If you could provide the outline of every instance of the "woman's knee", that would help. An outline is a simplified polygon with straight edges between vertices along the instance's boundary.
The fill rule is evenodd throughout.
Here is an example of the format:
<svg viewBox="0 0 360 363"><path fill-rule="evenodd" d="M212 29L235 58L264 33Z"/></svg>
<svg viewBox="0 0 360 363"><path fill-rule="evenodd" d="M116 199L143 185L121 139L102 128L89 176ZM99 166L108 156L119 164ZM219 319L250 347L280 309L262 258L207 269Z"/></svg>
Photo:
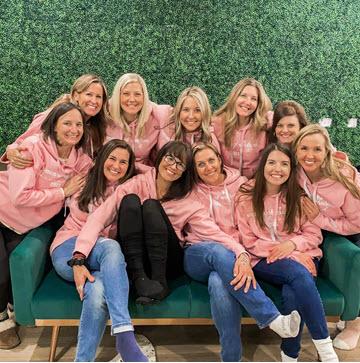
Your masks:
<svg viewBox="0 0 360 363"><path fill-rule="evenodd" d="M108 238L100 237L97 241L93 249L97 249L96 253L100 253L103 259L104 258L110 259L117 262L118 263L124 263L125 261L124 256L121 250L119 243L115 240Z"/></svg>
<svg viewBox="0 0 360 363"><path fill-rule="evenodd" d="M124 196L121 202L120 209L121 210L126 208L126 211L132 211L138 210L141 206L141 201L138 195L134 194L129 194L125 196Z"/></svg>

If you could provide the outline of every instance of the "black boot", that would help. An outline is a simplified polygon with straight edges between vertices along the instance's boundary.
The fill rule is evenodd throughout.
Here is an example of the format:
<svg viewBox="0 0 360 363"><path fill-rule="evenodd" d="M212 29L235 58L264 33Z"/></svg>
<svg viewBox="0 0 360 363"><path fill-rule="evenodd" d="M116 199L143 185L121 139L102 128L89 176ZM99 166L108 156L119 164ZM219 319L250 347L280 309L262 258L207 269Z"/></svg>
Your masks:
<svg viewBox="0 0 360 363"><path fill-rule="evenodd" d="M143 229L141 205L139 197L133 194L124 197L119 210L118 225L118 240L125 258L128 270L129 278L134 284L136 295L140 297L150 298L154 295L160 294L163 289L162 285L157 281L150 280L145 272L144 263L145 247L143 237Z"/></svg>
<svg viewBox="0 0 360 363"><path fill-rule="evenodd" d="M164 299L170 292L169 288L168 288L166 275L167 267L168 232L167 227L159 211L159 202L155 200L146 200L143 206L144 234L144 238L147 252L147 256L149 260L151 269L151 279L160 282L163 288L162 291L157 294L153 294L151 297L158 300Z"/></svg>

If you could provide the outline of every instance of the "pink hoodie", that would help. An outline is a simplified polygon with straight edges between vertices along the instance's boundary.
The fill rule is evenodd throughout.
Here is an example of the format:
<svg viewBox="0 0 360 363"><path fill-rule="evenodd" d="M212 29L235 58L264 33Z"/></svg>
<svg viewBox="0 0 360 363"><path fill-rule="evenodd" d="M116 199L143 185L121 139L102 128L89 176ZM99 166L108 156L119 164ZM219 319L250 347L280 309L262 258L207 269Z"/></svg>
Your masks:
<svg viewBox="0 0 360 363"><path fill-rule="evenodd" d="M249 178L253 177L257 169L260 160L261 154L267 143L267 135L265 130L257 134L253 129L251 123L240 129L235 129L232 138L232 145L230 149L225 146L224 135L224 120L223 116L218 116L213 118L214 132L220 144L221 150L225 165L238 169L245 177ZM268 127L271 126L269 121Z"/></svg>
<svg viewBox="0 0 360 363"><path fill-rule="evenodd" d="M320 209L320 214L311 222L323 229L343 235L350 235L360 233L360 199L355 198L348 189L344 187L341 183L328 178L325 178L312 184L303 169L304 168L299 167L298 172L298 178L300 186L303 188L307 195Z"/></svg>
<svg viewBox="0 0 360 363"><path fill-rule="evenodd" d="M163 117L160 126L160 130L157 144L156 148L158 152L167 142L175 140L175 123L169 121L172 110L172 106L168 106L167 117ZM196 143L200 141L201 135L201 131L190 132L185 134L185 138L184 142L185 142L191 146ZM211 141L213 145L220 151L220 145L214 133L212 126L210 127Z"/></svg>
<svg viewBox="0 0 360 363"><path fill-rule="evenodd" d="M151 165L150 157L150 153L158 140L161 120L167 117L168 113L168 108L171 106L163 105L158 105L150 101L150 113L145 128L143 137L139 139L136 135L137 129L137 119L129 124L130 130L130 134L126 134L122 128L122 127L113 123L107 127L106 134L107 132L107 137L106 141L116 138L125 140L132 148L136 157L136 161L147 165Z"/></svg>
<svg viewBox="0 0 360 363"><path fill-rule="evenodd" d="M247 181L246 177L240 176L240 171L225 166L224 169L226 177L223 183L217 186L208 185L202 182L196 185L193 193L207 210L208 210L210 215L221 230L236 239L238 239L238 231L235 225L234 212L234 198L239 189L240 185Z"/></svg>
<svg viewBox="0 0 360 363"><path fill-rule="evenodd" d="M226 234L222 232L210 217L208 213L192 194L180 200L173 200L161 203L180 241L184 244L186 243L191 244L211 239L223 244L228 248L234 252L236 256L244 252L244 248L235 240ZM119 206L124 196L132 193L137 194L142 202L150 198L157 199L156 186L156 171L154 168L145 174L137 175L130 180L118 187L112 195L93 213L89 217L76 242L75 251L81 252L87 257L93 247L101 231L115 220ZM187 236L187 232L191 233L192 239L190 242Z"/></svg>
<svg viewBox="0 0 360 363"><path fill-rule="evenodd" d="M55 215L61 210L65 199L64 192L62 188L66 181L73 176L80 173L86 173L91 166L92 160L82 150L73 148L69 157L66 161L62 161L59 157L55 143L49 139L49 141L44 141L42 134L31 136L24 140L23 146L27 148L26 154L34 159L34 166L23 169L17 169L9 165L7 171L0 172L0 191L1 195L0 204L0 221L5 225L12 229L18 234L22 234L40 225Z"/></svg>
<svg viewBox="0 0 360 363"><path fill-rule="evenodd" d="M63 226L58 230L54 239L50 247L50 254L60 245L71 237L78 236L81 230L85 224L90 213L93 213L99 206L92 203L89 206L89 213L87 213L79 209L78 200L80 191L71 197L69 205L70 212L65 221ZM108 226L100 232L100 235L104 237L115 238L116 236L117 225L115 223ZM107 187L105 194L105 200L114 192L118 184L112 184Z"/></svg>
<svg viewBox="0 0 360 363"><path fill-rule="evenodd" d="M286 209L286 202L280 193L273 195L266 195L264 199L264 220L267 227L263 229L258 225L253 208L251 197L240 193L235 197L239 199L236 206L235 217L239 232L243 245L250 254L252 266L256 265L261 259L269 256L270 250L281 242L289 240L295 243L296 249L290 254L289 258L296 260L299 252L308 254L313 258L318 258L322 257L322 252L319 246L322 241L321 229L308 221L300 221L297 218L295 231L289 234L284 228L284 224Z"/></svg>

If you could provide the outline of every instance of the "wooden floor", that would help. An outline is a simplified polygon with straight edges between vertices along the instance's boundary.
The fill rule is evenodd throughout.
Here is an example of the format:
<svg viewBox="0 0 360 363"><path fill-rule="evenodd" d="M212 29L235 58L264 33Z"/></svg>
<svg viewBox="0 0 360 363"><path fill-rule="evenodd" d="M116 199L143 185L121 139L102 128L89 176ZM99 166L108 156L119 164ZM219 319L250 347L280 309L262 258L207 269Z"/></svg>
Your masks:
<svg viewBox="0 0 360 363"><path fill-rule="evenodd" d="M175 361L179 362L192 361L220 361L218 339L215 328L211 326L182 326L178 327L137 327L136 331L147 336L152 342L155 347L158 361ZM0 361L47 361L49 352L50 328L37 328L21 327L19 331L22 341L20 346L12 350L0 350ZM243 327L242 337L243 343L243 361L279 361L280 357L279 348L280 338L268 329L260 330L253 325ZM59 343L57 351L57 361L73 361L75 352L77 327L65 327L60 330ZM114 338L110 336L108 327L97 355L97 361L110 361L116 354L114 346ZM303 344L300 357L300 361L316 361L315 349L306 330L303 337ZM360 345L353 351L349 352L337 350L341 361L360 361ZM330 329L332 336L336 330L331 323Z"/></svg>

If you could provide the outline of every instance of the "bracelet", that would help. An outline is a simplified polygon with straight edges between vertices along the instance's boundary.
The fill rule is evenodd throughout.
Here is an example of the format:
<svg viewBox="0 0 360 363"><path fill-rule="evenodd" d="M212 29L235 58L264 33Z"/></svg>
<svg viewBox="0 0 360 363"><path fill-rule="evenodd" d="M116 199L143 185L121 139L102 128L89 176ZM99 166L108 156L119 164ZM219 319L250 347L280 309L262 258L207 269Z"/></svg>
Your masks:
<svg viewBox="0 0 360 363"><path fill-rule="evenodd" d="M87 266L86 259L84 258L80 258L72 257L71 259L67 261L67 265L71 267L76 266L81 266L85 265L86 268Z"/></svg>

